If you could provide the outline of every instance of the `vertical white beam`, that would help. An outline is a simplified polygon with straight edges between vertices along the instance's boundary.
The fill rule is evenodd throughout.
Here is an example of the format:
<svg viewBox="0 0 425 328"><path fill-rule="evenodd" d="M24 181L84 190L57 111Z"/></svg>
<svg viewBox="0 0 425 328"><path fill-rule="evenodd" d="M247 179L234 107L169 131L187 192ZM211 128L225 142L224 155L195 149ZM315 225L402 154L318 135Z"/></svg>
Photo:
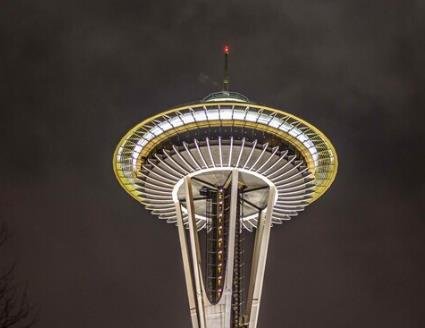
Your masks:
<svg viewBox="0 0 425 328"><path fill-rule="evenodd" d="M197 306L196 301L190 262L190 255L188 246L186 236L181 207L180 201L176 201L175 203L177 218L177 222L178 232L181 249L186 284L189 304L191 319L193 328L199 328L199 319Z"/></svg>
<svg viewBox="0 0 425 328"><path fill-rule="evenodd" d="M275 188L271 187L269 190L269 197L267 205L267 210L265 215L263 218L259 218L258 226L255 238L254 251L253 255L249 289L248 294L246 319L248 324L248 328L254 328L257 326L259 310L261 298L263 282L269 242L272 219L273 206L275 195Z"/></svg>
<svg viewBox="0 0 425 328"><path fill-rule="evenodd" d="M195 285L195 289L197 304L199 319L199 328L206 328L206 321L204 303L202 277L201 257L196 223L195 214L195 210L193 200L193 196L191 180L191 176L186 176L184 179L187 210L188 214L189 232L191 249L193 273Z"/></svg>

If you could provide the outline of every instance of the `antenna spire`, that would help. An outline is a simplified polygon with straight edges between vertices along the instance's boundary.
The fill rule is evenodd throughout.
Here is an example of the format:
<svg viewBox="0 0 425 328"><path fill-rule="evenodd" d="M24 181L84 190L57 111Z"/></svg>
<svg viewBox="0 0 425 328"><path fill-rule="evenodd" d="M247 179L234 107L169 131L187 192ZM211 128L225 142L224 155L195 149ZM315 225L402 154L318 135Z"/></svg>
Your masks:
<svg viewBox="0 0 425 328"><path fill-rule="evenodd" d="M223 86L223 90L224 92L228 92L229 90L229 86L230 82L228 70L228 59L230 51L230 47L227 45L225 45L223 49L224 55L224 73Z"/></svg>

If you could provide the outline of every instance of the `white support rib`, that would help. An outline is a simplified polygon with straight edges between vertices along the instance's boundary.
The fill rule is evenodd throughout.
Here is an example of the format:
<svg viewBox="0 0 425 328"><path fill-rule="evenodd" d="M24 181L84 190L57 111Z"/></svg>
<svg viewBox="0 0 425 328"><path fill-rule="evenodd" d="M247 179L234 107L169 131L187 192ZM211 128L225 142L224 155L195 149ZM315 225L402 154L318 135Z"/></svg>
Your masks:
<svg viewBox="0 0 425 328"><path fill-rule="evenodd" d="M250 170L251 170L255 171L255 167L259 161L260 161L267 149L269 144L267 143L266 142L263 146L263 149L261 153L258 157L254 163L250 168Z"/></svg>
<svg viewBox="0 0 425 328"><path fill-rule="evenodd" d="M199 319L199 328L206 328L206 319L204 309L204 302L202 282L202 278L201 257L196 223L191 181L191 176L186 176L184 180L185 184L186 204L187 211L188 213L189 231L192 259L192 266L194 278L195 285L195 289Z"/></svg>
<svg viewBox="0 0 425 328"><path fill-rule="evenodd" d="M257 140L258 139L255 139L252 146L251 150L247 159L245 162L244 166L243 164L243 169L245 169L249 162L256 148Z"/></svg>
<svg viewBox="0 0 425 328"><path fill-rule="evenodd" d="M276 175L278 173L287 168L296 158L296 157L294 154L285 164L270 174L269 173L269 178L272 179L272 177Z"/></svg>
<svg viewBox="0 0 425 328"><path fill-rule="evenodd" d="M188 167L190 172L192 172L196 170L191 164L187 161L186 160L180 153L178 149L177 149L175 145L172 146L172 147L175 153L184 164Z"/></svg>
<svg viewBox="0 0 425 328"><path fill-rule="evenodd" d="M145 186L145 189L149 190L150 189L154 188L156 190L160 190L168 193L169 194L174 189L170 188L166 188L159 186L155 184L153 184L147 181L144 182Z"/></svg>
<svg viewBox="0 0 425 328"><path fill-rule="evenodd" d="M199 318L197 308L192 274L190 268L190 256L189 249L187 243L185 229L181 208L180 201L175 202L177 221L177 225L182 257L188 298L191 319L193 328L199 328Z"/></svg>
<svg viewBox="0 0 425 328"><path fill-rule="evenodd" d="M290 176L289 179L293 178L299 175L308 170L308 168L306 168L300 171L299 172L298 167L302 165L302 162L298 162L300 163L295 164L291 169L287 171L282 174L279 175L279 177L275 177L271 178L272 181L276 181L278 179L288 175L290 173L297 171L297 173L293 175Z"/></svg>
<svg viewBox="0 0 425 328"><path fill-rule="evenodd" d="M164 169L163 169L156 164L150 159L148 159L148 163L155 167L157 169L165 175L169 177L174 180L179 180L181 176L179 173L180 176L176 176L168 172Z"/></svg>
<svg viewBox="0 0 425 328"><path fill-rule="evenodd" d="M223 167L223 163L222 148L221 138L220 135L218 139L219 147L218 145L219 151L219 156L220 162L220 166Z"/></svg>
<svg viewBox="0 0 425 328"><path fill-rule="evenodd" d="M255 239L254 249L250 279L250 284L248 294L246 320L247 318L248 328L256 328L258 320L258 316L261 298L263 283L266 261L272 223L273 201L275 194L274 188L270 188L266 214L262 219L260 216Z"/></svg>
<svg viewBox="0 0 425 328"><path fill-rule="evenodd" d="M168 159L184 172L184 174L188 174L190 172L188 171L181 166L176 160L174 160L172 156L164 149L163 152Z"/></svg>
<svg viewBox="0 0 425 328"><path fill-rule="evenodd" d="M244 139L243 137L240 151L235 167L238 167L239 165L239 163L241 159L244 149L245 141L245 137Z"/></svg>
<svg viewBox="0 0 425 328"><path fill-rule="evenodd" d="M270 154L269 155L268 159L266 159L262 165L257 169L254 171L259 172L265 167L265 166L269 164L271 159L273 158L279 149L279 147L276 147L272 150L274 151Z"/></svg>
<svg viewBox="0 0 425 328"><path fill-rule="evenodd" d="M200 149L198 142L198 140L194 139L194 142L200 158L206 169L207 168L209 167Z"/></svg>
<svg viewBox="0 0 425 328"><path fill-rule="evenodd" d="M183 174L171 166L159 156L157 155L159 154L155 154L155 158L165 166L171 171L175 173L180 178L185 175L183 172Z"/></svg>
<svg viewBox="0 0 425 328"><path fill-rule="evenodd" d="M233 143L233 135L230 139L230 147L228 159L228 165L230 168L232 159Z"/></svg>
<svg viewBox="0 0 425 328"><path fill-rule="evenodd" d="M284 159L288 159L286 157L288 153L287 149L283 154L281 154L279 159L263 172L260 172L265 175L272 169L281 161Z"/></svg>
<svg viewBox="0 0 425 328"><path fill-rule="evenodd" d="M209 140L209 138L206 138L207 148L210 158L212 166L212 167L216 167L215 162L213 158L210 145Z"/></svg>
<svg viewBox="0 0 425 328"><path fill-rule="evenodd" d="M196 161L188 147L187 143L185 142L183 142L183 145L186 151L190 158L193 162L196 165L197 169L201 170L202 169L198 162Z"/></svg>
<svg viewBox="0 0 425 328"><path fill-rule="evenodd" d="M170 179L166 179L157 173L153 171L152 171L148 173L156 176L158 178L154 178L157 180L153 180L149 175L147 175L143 172L142 171L141 175L156 182L166 186L168 187L172 187L175 185L173 184L167 183L170 182ZM159 180L164 180L167 182L162 182Z"/></svg>

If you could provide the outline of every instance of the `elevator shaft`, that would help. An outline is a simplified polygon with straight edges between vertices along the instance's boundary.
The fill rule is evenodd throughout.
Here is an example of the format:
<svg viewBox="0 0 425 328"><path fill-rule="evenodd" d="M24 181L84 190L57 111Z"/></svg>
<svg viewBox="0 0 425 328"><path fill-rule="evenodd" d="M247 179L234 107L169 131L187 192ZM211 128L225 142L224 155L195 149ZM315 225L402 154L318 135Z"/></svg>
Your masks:
<svg viewBox="0 0 425 328"><path fill-rule="evenodd" d="M200 189L195 200L193 196L192 177L184 177L185 198L176 202L179 234L181 246L193 328L256 328L267 248L271 223L272 211L259 211L259 227L255 234L255 240L250 267L249 279L243 279L244 249L241 225L242 216L241 207L243 183L239 183L239 169L227 170L229 176L226 183L217 186L207 182L205 186ZM207 220L206 228L198 230L196 223L196 218L202 205L198 202L205 202L205 216ZM267 208L272 208L274 196L274 189L270 194ZM187 225L183 219L183 212L187 212ZM198 184L202 183L202 179L194 178ZM203 244L205 253L201 252Z"/></svg>

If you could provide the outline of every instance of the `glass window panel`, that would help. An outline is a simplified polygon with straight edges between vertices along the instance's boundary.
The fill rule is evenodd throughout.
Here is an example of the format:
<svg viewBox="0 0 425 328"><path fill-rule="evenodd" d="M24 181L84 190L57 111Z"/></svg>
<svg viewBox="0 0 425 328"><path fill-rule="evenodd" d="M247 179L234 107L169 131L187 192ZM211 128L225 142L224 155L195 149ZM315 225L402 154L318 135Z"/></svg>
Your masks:
<svg viewBox="0 0 425 328"><path fill-rule="evenodd" d="M258 112L248 111L246 118L247 121L256 122L259 115L259 113Z"/></svg>
<svg viewBox="0 0 425 328"><path fill-rule="evenodd" d="M149 132L147 132L144 136L145 139L149 141L155 137L155 135Z"/></svg>
<svg viewBox="0 0 425 328"><path fill-rule="evenodd" d="M211 110L207 110L208 120L219 120L219 114L217 109L209 109Z"/></svg>
<svg viewBox="0 0 425 328"><path fill-rule="evenodd" d="M239 120L243 120L245 116L245 110L243 110L235 109L233 115L234 119Z"/></svg>
<svg viewBox="0 0 425 328"><path fill-rule="evenodd" d="M170 124L171 124L175 127L179 127L179 126L183 125L183 124L182 120L178 117L173 117L169 120Z"/></svg>
<svg viewBox="0 0 425 328"><path fill-rule="evenodd" d="M269 122L271 118L270 115L265 114L261 114L259 118L258 117L258 122L261 123L265 124Z"/></svg>
<svg viewBox="0 0 425 328"><path fill-rule="evenodd" d="M142 150L142 146L138 144L138 145L134 147L133 152L141 153L139 152Z"/></svg>
<svg viewBox="0 0 425 328"><path fill-rule="evenodd" d="M304 142L308 140L308 137L303 134L301 134L296 138L302 142Z"/></svg>
<svg viewBox="0 0 425 328"><path fill-rule="evenodd" d="M299 129L295 128L293 128L293 129L289 131L289 134L295 137L297 137L301 132Z"/></svg>
<svg viewBox="0 0 425 328"><path fill-rule="evenodd" d="M269 126L276 128L277 128L282 124L282 120L278 118L274 117L276 118L274 118L270 121Z"/></svg>
<svg viewBox="0 0 425 328"><path fill-rule="evenodd" d="M232 119L232 109L221 109L220 112L221 119L226 120L228 120Z"/></svg>
<svg viewBox="0 0 425 328"><path fill-rule="evenodd" d="M166 130L165 131L173 128L171 124L167 121L163 121L165 122L161 122L159 125L159 126L162 130Z"/></svg>
<svg viewBox="0 0 425 328"><path fill-rule="evenodd" d="M156 136L160 135L161 133L162 135L162 130L157 126L156 126L149 131Z"/></svg>
<svg viewBox="0 0 425 328"><path fill-rule="evenodd" d="M198 111L196 111L193 113L196 120L197 121L206 121L207 119L205 112L202 110Z"/></svg>

